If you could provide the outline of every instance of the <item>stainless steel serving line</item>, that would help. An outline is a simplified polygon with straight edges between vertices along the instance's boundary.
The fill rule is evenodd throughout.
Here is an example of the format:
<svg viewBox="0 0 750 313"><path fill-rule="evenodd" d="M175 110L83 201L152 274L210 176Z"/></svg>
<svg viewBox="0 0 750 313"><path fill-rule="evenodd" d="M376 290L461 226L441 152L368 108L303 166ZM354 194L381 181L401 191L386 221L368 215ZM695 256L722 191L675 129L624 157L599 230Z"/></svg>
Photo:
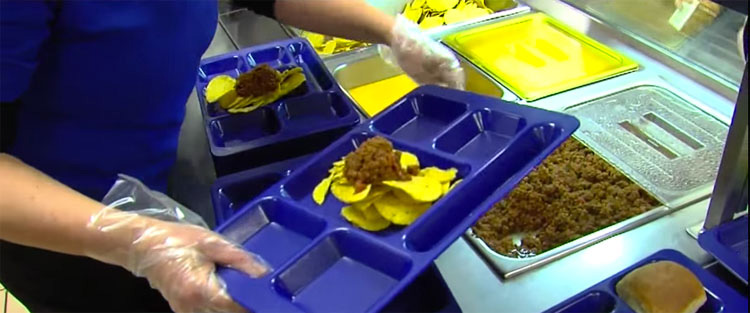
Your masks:
<svg viewBox="0 0 750 313"><path fill-rule="evenodd" d="M708 265L713 260L684 229L704 222L714 186L712 179L705 183L670 198L660 197L665 205L528 259L514 259L497 254L479 240L468 235L458 240L435 261L463 312L538 312L548 308L655 252L667 248L678 250L700 264ZM506 100L550 110L562 111L620 92L638 88L658 88L666 91L725 128L731 121L738 90L673 57L664 56L664 52L641 40L635 39L566 3L552 0L531 0L510 16L497 16L476 23L442 28L431 33L434 38L533 11L541 11L631 58L640 64L639 70L530 102L522 100L466 60L462 64L469 74L468 89L496 95ZM205 137L201 127L198 103L194 92L188 103L188 112L181 136L177 167L171 178L177 188L172 190L172 195L189 206L211 208L209 202L198 199L208 195L196 195L195 188L206 188L214 179ZM206 56L212 55L293 35L288 29L267 19L248 12L237 11L221 14L221 26ZM329 57L325 63L344 90L400 74L400 70L385 65L372 47ZM648 190L650 184L623 160L604 158ZM728 216L713 209L707 227ZM747 132L745 128L744 165L746 183L747 177ZM723 202L736 201L735 192ZM587 143L583 142L602 155L595 145ZM734 160L738 167L742 159L735 156ZM731 175L733 180L740 180L742 175ZM732 155L741 155L741 148Z"/></svg>

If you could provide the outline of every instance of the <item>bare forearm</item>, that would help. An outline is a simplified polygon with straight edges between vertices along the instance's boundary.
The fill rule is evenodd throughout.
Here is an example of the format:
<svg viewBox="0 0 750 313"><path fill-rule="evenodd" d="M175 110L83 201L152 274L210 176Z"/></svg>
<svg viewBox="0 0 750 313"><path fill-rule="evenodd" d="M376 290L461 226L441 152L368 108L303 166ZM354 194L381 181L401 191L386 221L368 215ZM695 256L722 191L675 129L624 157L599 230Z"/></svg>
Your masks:
<svg viewBox="0 0 750 313"><path fill-rule="evenodd" d="M394 18L361 0L276 0L275 13L278 20L284 23L310 31L361 41L376 43L390 43L390 30L394 23Z"/></svg>
<svg viewBox="0 0 750 313"><path fill-rule="evenodd" d="M69 188L7 154L0 154L0 239L24 245L75 255L84 255L86 250L101 245L102 236L97 236L94 231L86 227L91 215L102 209L103 205Z"/></svg>

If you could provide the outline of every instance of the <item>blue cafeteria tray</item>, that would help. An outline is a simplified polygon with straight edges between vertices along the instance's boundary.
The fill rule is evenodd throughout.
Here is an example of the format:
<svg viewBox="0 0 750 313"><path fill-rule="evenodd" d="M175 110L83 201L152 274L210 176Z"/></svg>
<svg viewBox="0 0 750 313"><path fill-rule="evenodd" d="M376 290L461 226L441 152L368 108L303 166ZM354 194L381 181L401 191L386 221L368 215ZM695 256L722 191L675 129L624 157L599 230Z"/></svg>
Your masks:
<svg viewBox="0 0 750 313"><path fill-rule="evenodd" d="M381 310L388 303L487 210L515 187L517 183L578 128L578 120L568 115L520 105L480 95L432 86L423 86L408 94L374 119L355 128L246 205L217 230L265 259L274 269L269 275L255 280L233 269L223 268L217 271L227 284L230 295L239 303L254 312L372 312ZM315 205L311 196L313 188L325 177L333 163L352 151L365 140L378 135L391 140L395 148L413 153L418 156L422 167L456 168L463 181L450 193L439 200L413 224L406 227L391 227L381 232L367 232L354 227L340 216L341 202L329 195L322 206Z"/></svg>
<svg viewBox="0 0 750 313"><path fill-rule="evenodd" d="M748 312L748 299L744 297L696 263L678 251L667 249L658 252L644 259L563 302L544 312L552 313L606 312L619 313L635 313L616 293L615 287L619 280L632 270L649 263L666 260L675 262L689 269L702 283L706 291L707 301L697 312Z"/></svg>
<svg viewBox="0 0 750 313"><path fill-rule="evenodd" d="M291 171L311 157L313 155L306 155L299 157L274 163L220 177L212 184L211 196L215 217L216 225L221 225L238 211L244 205L283 178L289 175Z"/></svg>
<svg viewBox="0 0 750 313"><path fill-rule="evenodd" d="M213 185L211 194L217 225L221 224L235 214L237 210L269 187L290 174L299 165L311 157L311 154L300 157L267 165L218 178ZM421 274L405 289L384 308L382 312L440 312L447 313L460 311L456 301L436 267L432 265Z"/></svg>
<svg viewBox="0 0 750 313"><path fill-rule="evenodd" d="M205 59L200 62L196 84L196 88L217 176L221 176L242 170L318 151L322 149L360 122L360 116L352 102L336 83L313 48L303 39L290 39L253 47ZM302 67L307 80L301 87L278 101L248 113L238 114L229 114L216 103L205 103L205 87L212 78L218 75L228 75L234 78L260 64L267 64L274 68L281 70L296 66Z"/></svg>
<svg viewBox="0 0 750 313"><path fill-rule="evenodd" d="M698 238L700 246L715 257L718 261L726 267L746 284L748 283L748 216L746 215L737 219L715 227L701 233Z"/></svg>

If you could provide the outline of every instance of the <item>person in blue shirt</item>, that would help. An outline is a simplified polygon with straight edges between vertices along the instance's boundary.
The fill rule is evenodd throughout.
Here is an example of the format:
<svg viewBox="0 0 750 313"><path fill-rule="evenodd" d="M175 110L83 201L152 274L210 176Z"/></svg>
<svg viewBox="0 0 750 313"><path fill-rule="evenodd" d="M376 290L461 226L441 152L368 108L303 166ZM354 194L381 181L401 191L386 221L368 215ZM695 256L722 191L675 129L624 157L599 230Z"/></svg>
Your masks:
<svg viewBox="0 0 750 313"><path fill-rule="evenodd" d="M233 267L256 277L268 270L252 256L209 230L189 225L168 222L110 208L99 202L120 173L136 177L152 189L165 191L168 171L175 161L178 134L185 112L185 103L193 85L199 60L213 37L217 24L217 0L167 1L80 1L0 0L0 127L0 281L33 312L114 311L243 312L229 297L214 271L216 264ZM418 82L461 88L464 80L456 57L447 49L431 40L403 18L392 18L360 0L269 0L243 2L248 8L297 27L340 37L389 45L396 62Z"/></svg>

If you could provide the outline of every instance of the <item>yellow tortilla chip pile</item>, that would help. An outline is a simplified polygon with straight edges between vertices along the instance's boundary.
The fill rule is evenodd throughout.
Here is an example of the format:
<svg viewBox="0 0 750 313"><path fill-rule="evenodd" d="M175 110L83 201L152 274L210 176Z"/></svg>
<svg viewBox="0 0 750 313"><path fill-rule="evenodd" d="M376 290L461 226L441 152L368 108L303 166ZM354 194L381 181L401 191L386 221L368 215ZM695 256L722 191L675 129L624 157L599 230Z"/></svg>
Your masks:
<svg viewBox="0 0 750 313"><path fill-rule="evenodd" d="M378 231L388 228L391 224L400 225L409 225L429 209L432 204L451 190L460 180L456 180L457 170L453 168L445 170L434 167L422 168L416 176L412 176L410 181L384 181L380 184L367 185L363 191L356 192L354 185L347 181L343 174L345 163L343 158L333 164L328 177L324 178L314 189L312 195L314 201L319 205L323 204L329 191L339 200L347 205L342 208L341 215L348 221L360 228L370 231ZM415 155L401 150L400 163L402 168L406 169L411 166L419 166L419 160Z"/></svg>
<svg viewBox="0 0 750 313"><path fill-rule="evenodd" d="M219 105L230 113L245 113L250 112L258 108L271 103L288 94L303 84L307 80L301 67L294 67L278 74L280 79L279 86L273 92L260 96L241 97L236 93L235 88L237 81L230 76L224 75L220 75L213 78L206 87L205 93L207 102L212 103L218 101Z"/></svg>
<svg viewBox="0 0 750 313"><path fill-rule="evenodd" d="M492 14L494 11L486 6L483 0L413 0L404 7L403 15L408 19L413 21L419 25L421 29L428 29L444 25L448 25ZM513 1L508 1L509 6L515 5ZM507 8L500 8L501 10Z"/></svg>
<svg viewBox="0 0 750 313"><path fill-rule="evenodd" d="M319 54L326 55L335 54L348 51L359 48L364 47L370 44L336 37L326 36L321 34L304 31L300 35L307 39Z"/></svg>

